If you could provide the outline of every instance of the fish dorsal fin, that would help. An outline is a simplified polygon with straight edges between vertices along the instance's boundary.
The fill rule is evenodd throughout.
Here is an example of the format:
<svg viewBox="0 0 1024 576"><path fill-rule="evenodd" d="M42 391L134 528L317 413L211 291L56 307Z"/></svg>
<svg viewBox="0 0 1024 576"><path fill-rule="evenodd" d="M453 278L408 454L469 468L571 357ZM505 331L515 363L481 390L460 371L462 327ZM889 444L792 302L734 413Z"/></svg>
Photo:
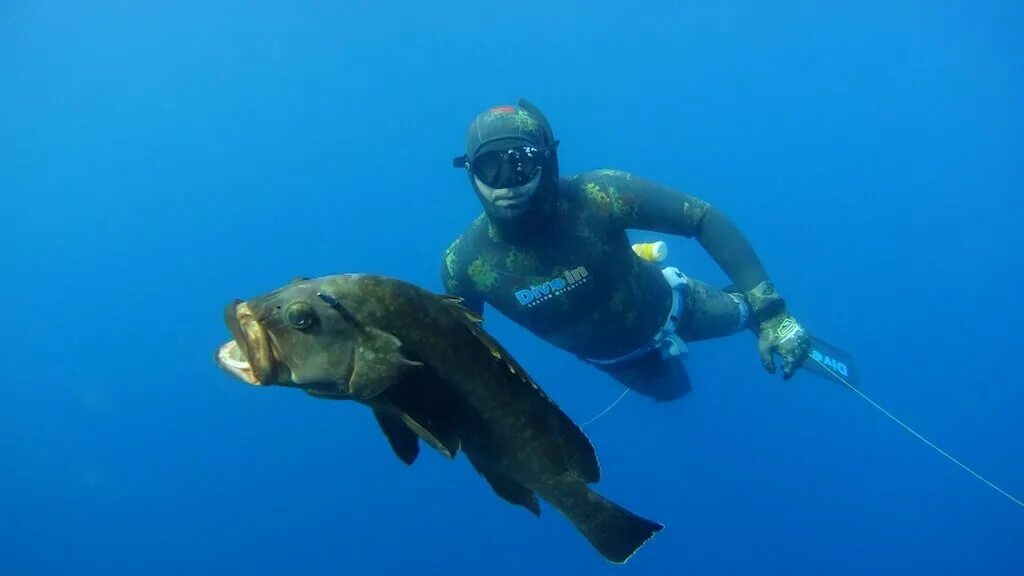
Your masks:
<svg viewBox="0 0 1024 576"><path fill-rule="evenodd" d="M523 369L519 363L508 353L500 343L483 328L478 316L461 305L461 298L443 297L446 304L450 306L453 312L488 349L496 361L500 362L526 386L530 387L537 395L552 406L556 412L554 425L558 435L567 466L584 482L598 482L600 475L600 471L595 449L581 428L575 424Z"/></svg>
<svg viewBox="0 0 1024 576"><path fill-rule="evenodd" d="M402 342L392 334L373 327L365 327L356 347L353 369L348 385L349 391L354 398L365 401L373 398L389 388L412 370L422 367L422 363L408 359L402 352Z"/></svg>
<svg viewBox="0 0 1024 576"><path fill-rule="evenodd" d="M463 304L464 300L462 297L444 294L440 296L449 306L459 311L474 324L480 324L483 322L483 318L477 313L469 309Z"/></svg>
<svg viewBox="0 0 1024 576"><path fill-rule="evenodd" d="M482 328L482 317L471 310L462 305L463 299L455 296L441 295L442 300L462 324L468 327L473 334L488 348L496 359L503 360L509 365L510 371L525 376L514 359L506 353L500 344Z"/></svg>
<svg viewBox="0 0 1024 576"><path fill-rule="evenodd" d="M585 483L591 483L598 482L600 478L600 468L595 449L583 431L568 416L559 410L556 426L568 467Z"/></svg>

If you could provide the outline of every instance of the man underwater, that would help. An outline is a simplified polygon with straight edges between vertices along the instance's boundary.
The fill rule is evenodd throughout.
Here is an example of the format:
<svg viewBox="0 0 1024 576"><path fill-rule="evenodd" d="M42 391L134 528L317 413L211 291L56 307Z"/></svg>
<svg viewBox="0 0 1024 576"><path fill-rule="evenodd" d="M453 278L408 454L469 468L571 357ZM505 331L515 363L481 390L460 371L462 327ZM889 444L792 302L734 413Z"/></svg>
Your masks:
<svg viewBox="0 0 1024 576"><path fill-rule="evenodd" d="M722 337L750 329L757 334L761 361L768 373L776 373L774 354L780 355L784 380L790 378L805 361L812 344L809 335L788 311L747 239L730 220L703 200L616 170L601 170L559 178L557 142L543 113L524 99L517 106L497 106L478 115L468 127L465 155L454 159L456 168L464 168L484 211L445 251L441 273L446 292L462 297L467 307L482 315L485 302L537 336L601 369L622 384L657 401L669 401L685 395L691 387L685 366L686 342ZM630 228L695 238L735 284L735 289L721 290L689 277L672 267L661 268L635 254L626 232Z"/></svg>

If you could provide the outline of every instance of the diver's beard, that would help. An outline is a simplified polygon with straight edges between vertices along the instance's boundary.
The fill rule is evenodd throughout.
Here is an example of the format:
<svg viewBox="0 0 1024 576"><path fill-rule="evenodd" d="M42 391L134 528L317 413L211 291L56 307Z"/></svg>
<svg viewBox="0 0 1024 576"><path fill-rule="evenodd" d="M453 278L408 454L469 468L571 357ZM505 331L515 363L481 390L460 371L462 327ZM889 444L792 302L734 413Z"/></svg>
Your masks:
<svg viewBox="0 0 1024 576"><path fill-rule="evenodd" d="M488 204L486 211L491 218L503 221L509 221L513 220L527 212L529 209L529 205L525 204L520 206L508 207L504 207L492 204Z"/></svg>
<svg viewBox="0 0 1024 576"><path fill-rule="evenodd" d="M266 385L275 383L276 370L276 360L268 333L258 322L247 303L237 300L225 309L225 321L234 339L222 345L217 354L217 361L220 366L234 376L250 384L257 385Z"/></svg>
<svg viewBox="0 0 1024 576"><path fill-rule="evenodd" d="M543 169L534 180L518 189L490 189L474 178L474 188L489 220L500 233L510 239L529 231L535 230L547 222L549 216L553 211L553 201L557 193L557 181L552 181ZM505 198L511 201L495 202ZM529 190L521 190L528 186Z"/></svg>
<svg viewBox="0 0 1024 576"><path fill-rule="evenodd" d="M520 186L505 188L491 188L474 176L473 178L476 191L490 216L497 219L512 219L527 213L533 204L544 175L544 170L540 169L531 181Z"/></svg>

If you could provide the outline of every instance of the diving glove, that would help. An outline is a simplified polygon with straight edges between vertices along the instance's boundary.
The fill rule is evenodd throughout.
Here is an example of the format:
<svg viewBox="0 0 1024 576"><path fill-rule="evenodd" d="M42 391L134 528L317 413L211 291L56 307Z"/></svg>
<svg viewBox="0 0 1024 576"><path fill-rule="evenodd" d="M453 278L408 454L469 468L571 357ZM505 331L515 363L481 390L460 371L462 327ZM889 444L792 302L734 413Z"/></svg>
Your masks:
<svg viewBox="0 0 1024 576"><path fill-rule="evenodd" d="M785 303L769 281L763 281L745 294L758 324L758 346L762 365L770 374L774 374L776 370L774 354L778 354L782 361L783 379L788 380L800 367L806 359L811 347L810 337L800 324L786 310Z"/></svg>

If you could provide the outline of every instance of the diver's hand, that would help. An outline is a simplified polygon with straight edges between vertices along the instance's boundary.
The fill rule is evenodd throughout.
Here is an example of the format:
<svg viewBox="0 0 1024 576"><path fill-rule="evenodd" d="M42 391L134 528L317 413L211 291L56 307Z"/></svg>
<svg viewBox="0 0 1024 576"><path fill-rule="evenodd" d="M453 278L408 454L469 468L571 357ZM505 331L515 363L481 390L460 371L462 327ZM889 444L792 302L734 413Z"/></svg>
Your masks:
<svg viewBox="0 0 1024 576"><path fill-rule="evenodd" d="M776 370L774 354L778 354L782 358L783 379L788 380L805 361L811 348L811 342L808 334L792 315L787 312L785 303L769 281L763 281L744 294L758 323L758 347L763 366L770 374L774 374Z"/></svg>
<svg viewBox="0 0 1024 576"><path fill-rule="evenodd" d="M768 373L774 374L776 370L774 354L778 354L782 360L783 379L788 380L800 367L808 356L811 346L810 338L808 334L792 315L783 312L760 323L758 334L758 346L762 364Z"/></svg>

